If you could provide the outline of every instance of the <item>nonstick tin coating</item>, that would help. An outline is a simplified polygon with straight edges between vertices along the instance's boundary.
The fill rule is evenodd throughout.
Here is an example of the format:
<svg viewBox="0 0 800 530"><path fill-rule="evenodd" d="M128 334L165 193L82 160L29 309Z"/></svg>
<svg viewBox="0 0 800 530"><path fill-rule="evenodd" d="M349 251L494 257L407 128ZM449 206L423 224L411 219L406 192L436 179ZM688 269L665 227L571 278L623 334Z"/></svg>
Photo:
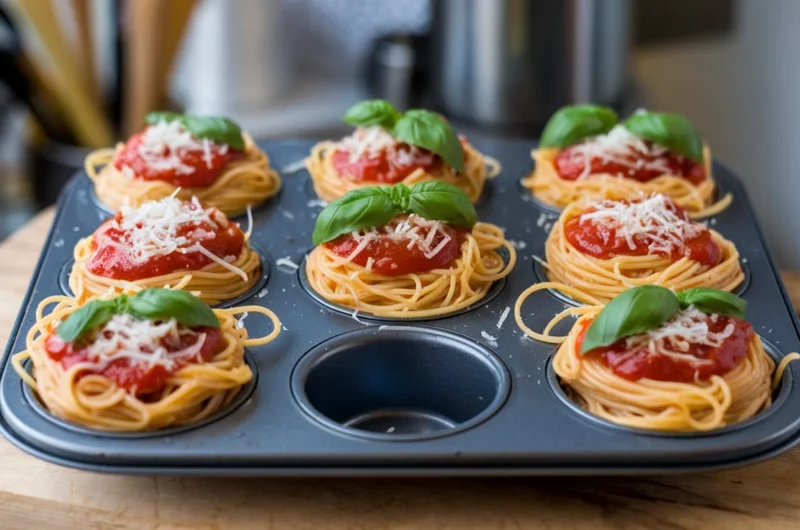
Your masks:
<svg viewBox="0 0 800 530"><path fill-rule="evenodd" d="M430 439L397 443L354 436L325 427L305 414L292 395L290 377L301 356L327 339L349 331L386 324L367 320L362 323L321 306L300 287L296 273L274 265L264 288L241 304L265 305L277 313L286 328L271 344L249 349L260 373L258 383L248 401L216 421L185 432L131 439L65 429L33 410L21 391L21 380L8 365L8 353L23 350L25 334L34 320L36 304L48 295L60 293L58 275L78 239L91 233L108 214L92 202L88 178L78 175L60 199L58 214L5 354L0 382L0 427L11 441L37 456L74 467L125 473L265 475L328 475L571 474L642 473L728 467L769 457L794 445L800 428L800 395L795 384L779 408L745 428L699 437L657 437L594 425L562 403L547 384L546 369L552 346L529 340L517 328L511 313L499 329L500 316L522 290L536 281L531 254L541 249L555 215L540 208L521 191L517 181L531 170L530 141L472 138L478 148L500 160L504 171L492 183L492 194L477 206L480 219L505 227L507 238L517 243L520 260L495 299L467 313L408 325L434 328L464 336L495 353L506 366L511 379L509 396L496 412L474 427ZM783 353L800 349L796 321L740 183L723 166L715 165L715 177L735 196L732 206L714 218L714 228L735 242L750 271L750 285L744 295L749 303L748 316L756 331ZM310 245L310 236L320 205L307 194L308 173L284 174L281 195L254 210L253 242L275 261L286 257L299 265ZM525 303L526 323L538 330L566 304L544 291ZM268 141L262 145L278 170L305 157L312 141ZM266 321L252 313L245 322L253 337L264 331Z"/></svg>

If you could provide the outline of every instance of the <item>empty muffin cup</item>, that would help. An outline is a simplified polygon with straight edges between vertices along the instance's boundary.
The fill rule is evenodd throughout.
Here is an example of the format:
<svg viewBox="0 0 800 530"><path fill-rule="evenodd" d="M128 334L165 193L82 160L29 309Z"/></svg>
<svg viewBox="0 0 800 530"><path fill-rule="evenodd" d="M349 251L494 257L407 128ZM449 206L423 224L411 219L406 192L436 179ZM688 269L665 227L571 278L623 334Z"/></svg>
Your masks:
<svg viewBox="0 0 800 530"><path fill-rule="evenodd" d="M291 380L293 395L303 411L315 421L339 433L376 440L395 441L421 440L448 435L468 429L488 419L504 404L510 389L510 378L507 368L493 352L469 338L454 333L423 327L380 326L352 331L334 337L314 347L303 356L294 369Z"/></svg>

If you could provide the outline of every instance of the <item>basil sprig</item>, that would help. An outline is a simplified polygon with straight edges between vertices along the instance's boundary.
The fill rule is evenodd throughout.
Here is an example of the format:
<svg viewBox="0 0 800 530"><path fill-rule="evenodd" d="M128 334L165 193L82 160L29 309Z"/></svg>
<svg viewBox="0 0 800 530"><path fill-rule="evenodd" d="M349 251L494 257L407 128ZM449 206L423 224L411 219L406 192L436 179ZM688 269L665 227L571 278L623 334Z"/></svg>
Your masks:
<svg viewBox="0 0 800 530"><path fill-rule="evenodd" d="M342 120L352 125L365 127L377 125L383 128L399 141L428 150L438 155L450 166L460 173L464 173L464 154L462 145L452 127L440 116L436 113L421 109L413 109L401 114L389 101L378 99L359 102L349 109Z"/></svg>
<svg viewBox="0 0 800 530"><path fill-rule="evenodd" d="M374 99L360 102L351 107L344 116L343 121L351 125L365 127L376 125L391 130L394 125L401 117L401 113L388 101L381 99Z"/></svg>
<svg viewBox="0 0 800 530"><path fill-rule="evenodd" d="M618 123L618 117L611 108L589 104L563 107L552 116L544 128L540 142L540 147L554 147L561 148L573 145L587 138L607 133Z"/></svg>
<svg viewBox="0 0 800 530"><path fill-rule="evenodd" d="M705 313L710 314L718 314L740 318L744 318L747 304L745 300L731 293L714 289L704 288L694 288L678 292L677 296L682 309L692 306Z"/></svg>
<svg viewBox="0 0 800 530"><path fill-rule="evenodd" d="M626 120L624 125L632 134L668 148L672 151L685 156L697 162L703 162L703 144L701 136L695 127L683 116L671 113L656 113L645 111L640 111L635 113Z"/></svg>
<svg viewBox="0 0 800 530"><path fill-rule="evenodd" d="M149 125L155 125L162 121L169 123L175 121L180 122L182 126L194 136L198 138L205 138L221 144L226 144L235 149L244 149L245 143L241 128L233 121L227 117L195 116L163 111L149 113L145 118L145 123Z"/></svg>
<svg viewBox="0 0 800 530"><path fill-rule="evenodd" d="M698 162L703 162L703 145L702 138L696 128L685 117L671 113L657 113L639 110L622 123L633 135L665 147L676 153L687 157ZM576 144L588 138L607 133L618 124L618 117L612 109L596 105L575 105L563 107L554 114L546 125L541 137L540 146L562 148Z"/></svg>
<svg viewBox="0 0 800 530"><path fill-rule="evenodd" d="M605 306L591 324L585 335L580 351L581 355L598 347L608 346L623 338L642 333L657 328L678 312L691 306L706 314L720 314L744 319L746 302L733 294L713 289L696 288L676 293L669 289L659 286L647 285L630 288L614 298Z"/></svg>
<svg viewBox="0 0 800 530"><path fill-rule="evenodd" d="M123 294L109 300L95 300L87 303L69 315L56 329L56 334L65 341L70 342L77 340L90 330L106 323L116 314L127 313L142 319L163 320L173 318L180 324L191 327L201 326L218 328L220 324L212 309L198 298L186 291L157 288L148 288L131 296Z"/></svg>
<svg viewBox="0 0 800 530"><path fill-rule="evenodd" d="M466 193L455 186L439 181L427 181L408 187L401 183L391 186L364 187L352 190L323 209L318 216L312 236L313 243L317 245L327 242L341 235L362 229L384 225L400 214L415 214L429 220L437 220L460 226L471 227L477 222L477 214Z"/></svg>

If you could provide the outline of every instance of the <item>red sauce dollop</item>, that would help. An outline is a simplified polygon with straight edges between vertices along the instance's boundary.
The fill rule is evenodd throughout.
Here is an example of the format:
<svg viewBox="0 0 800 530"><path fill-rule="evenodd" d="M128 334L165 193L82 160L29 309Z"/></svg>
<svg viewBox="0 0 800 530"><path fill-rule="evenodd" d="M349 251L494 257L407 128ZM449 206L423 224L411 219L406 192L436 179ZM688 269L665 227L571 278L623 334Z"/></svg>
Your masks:
<svg viewBox="0 0 800 530"><path fill-rule="evenodd" d="M670 168L669 174L681 176L696 185L700 183L706 178L704 166L686 157L669 152L659 156L636 151L624 158L633 162L640 160L654 161L659 159ZM591 157L590 162L590 174L604 174L619 175L624 178L636 180L640 182L646 182L665 174L660 170L643 167L633 169L627 166L614 161L596 157ZM570 146L560 151L555 160L555 165L560 177L565 180L576 180L584 173L586 166L586 160L584 156L574 155L573 152L576 146Z"/></svg>
<svg viewBox="0 0 800 530"><path fill-rule="evenodd" d="M344 175L357 182L372 182L392 184L402 181L417 169L422 169L429 173L440 169L444 163L440 156L430 151L418 147L414 148L405 143L399 143L391 150L384 149L377 155L371 156L366 153L356 160L351 162L349 152L341 148L334 151L332 160L334 167L339 174ZM462 137L459 140L464 148L468 145L466 139ZM464 161L468 161L468 152L464 149Z"/></svg>
<svg viewBox="0 0 800 530"><path fill-rule="evenodd" d="M409 248L409 239L391 239L384 237L372 241L352 259L352 262L362 266L366 266L368 259L373 258L372 271L383 275L392 276L406 274L427 272L435 269L448 268L460 255L460 249L465 231L443 224L443 233L439 232L435 235L430 248L435 248L448 236L449 240L439 252L431 257L426 257L424 252L415 244ZM324 244L329 250L342 257L349 257L359 244L351 234L346 234ZM380 227L379 232L392 229L406 217L401 217L396 219L386 227Z"/></svg>
<svg viewBox="0 0 800 530"><path fill-rule="evenodd" d="M117 170L122 171L124 166L129 167L137 179L166 181L176 187L195 188L202 188L210 186L222 173L227 165L231 162L244 157L244 151L228 146L227 151L223 153L219 144L210 141L210 157L208 161L203 149L197 150L182 150L180 157L181 161L187 166L193 168L194 172L183 174L173 168L165 169L156 169L150 166L139 152L139 147L143 141L146 130L132 136L115 158L114 163ZM165 149L165 155L169 155L169 150Z"/></svg>
<svg viewBox="0 0 800 530"><path fill-rule="evenodd" d="M91 374L103 375L131 393L137 395L142 395L160 391L165 385L170 375L191 362L208 362L220 350L222 335L220 329L208 327L191 328L197 332L206 334L205 340L195 359L179 358L169 367L161 365L149 366L145 363L132 363L127 359L114 359L104 366L95 370L88 369L82 372L80 376ZM88 353L89 342L81 339L76 343L63 341L56 333L52 333L45 339L45 348L49 357L60 364L65 371L76 364L92 361ZM161 344L170 352L180 351L194 344L198 337L194 335L183 335L179 338L169 339L162 339Z"/></svg>
<svg viewBox="0 0 800 530"><path fill-rule="evenodd" d="M644 256L652 253L677 260L684 256L703 265L714 266L722 260L722 251L712 238L711 233L708 229L702 229L695 235L684 240L682 249L676 244L669 253L663 249L655 248L652 252L649 248L654 238L643 235L633 237L633 249L625 238L617 236L616 229L590 219L582 221L578 215L570 219L564 225L565 236L571 245L583 253L599 259L607 259L617 256ZM685 211L670 200L667 207L684 220L689 221L688 216ZM584 213L596 211L596 207L588 207ZM622 200L618 201L629 205L632 201Z"/></svg>
<svg viewBox="0 0 800 530"><path fill-rule="evenodd" d="M598 360L611 369L613 373L627 380L635 381L644 378L653 380L691 383L696 380L706 380L713 375L724 375L732 369L747 355L748 345L754 334L752 327L748 322L734 317L718 316L715 323L709 314L707 321L710 332L718 333L723 331L729 323L734 325L734 331L730 336L722 340L719 347L690 343L687 353L701 359L711 360L711 363L694 364L651 352L644 346L627 349L626 339L622 339L607 347L597 348L584 354L584 358ZM576 342L576 355L581 356L580 349L592 321L585 320Z"/></svg>
<svg viewBox="0 0 800 530"><path fill-rule="evenodd" d="M95 231L91 244L93 254L87 263L87 269L94 274L108 278L131 281L148 278L183 270L197 270L211 263L212 259L197 251L183 252L179 250L171 253L153 256L143 261L135 260L130 251L130 233L124 231L113 221L120 222L123 215L118 212L114 218L105 222ZM211 253L223 259L228 256L239 256L242 251L245 238L243 233L235 223L229 221L227 227L213 226L207 222L190 222L177 227L177 235L187 237L191 242L188 246L198 242Z"/></svg>
<svg viewBox="0 0 800 530"><path fill-rule="evenodd" d="M351 162L349 152L339 149L333 153L333 165L339 174L348 175L352 180L393 184L401 181L418 169L432 171L442 163L440 157L426 150L418 149L415 156L410 156L411 148L408 144L399 144L393 152L382 150L379 155L372 157L367 154L362 155L359 159ZM404 153L404 156L397 153Z"/></svg>

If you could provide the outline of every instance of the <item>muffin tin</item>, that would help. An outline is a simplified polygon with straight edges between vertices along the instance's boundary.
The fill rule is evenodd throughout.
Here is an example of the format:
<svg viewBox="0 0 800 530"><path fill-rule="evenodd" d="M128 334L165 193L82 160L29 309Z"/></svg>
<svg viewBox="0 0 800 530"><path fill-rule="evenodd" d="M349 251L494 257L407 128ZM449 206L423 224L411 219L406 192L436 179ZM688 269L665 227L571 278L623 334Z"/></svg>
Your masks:
<svg viewBox="0 0 800 530"><path fill-rule="evenodd" d="M793 378L797 365L789 365L772 407L747 422L704 434L668 434L625 428L599 421L570 404L549 366L554 347L528 339L516 326L512 310L519 292L537 281L535 254L539 258L556 215L535 202L517 182L531 170L531 141L473 137L471 142L503 163L501 175L487 184L487 193L477 206L480 219L503 227L518 251L518 264L505 281L495 286L487 299L459 314L424 321L375 319L323 303L303 289L304 271L287 265L283 257L300 266L309 249L314 220L322 206L310 188L306 171L283 175L282 192L255 210L252 240L266 264L264 279L238 303L268 306L283 320L284 332L271 344L249 348L247 358L258 377L232 406L204 424L145 434L108 434L70 425L51 417L9 365L9 354L25 349L25 335L35 319L36 306L44 297L64 291L64 270L77 240L90 234L110 214L95 202L88 177L78 174L60 197L58 212L0 366L0 430L15 444L38 457L72 467L119 473L186 475L520 475L631 474L724 468L765 459L792 448L800 438L800 395ZM736 244L749 273L743 296L749 301L748 318L776 358L800 348L799 326L740 182L725 167L715 163L715 179L735 196L732 206L707 222ZM522 309L531 328L540 329L569 302L542 291L527 300ZM278 170L307 156L312 141L270 141L261 144ZM268 323L254 313L245 322L252 336L261 335Z"/></svg>

